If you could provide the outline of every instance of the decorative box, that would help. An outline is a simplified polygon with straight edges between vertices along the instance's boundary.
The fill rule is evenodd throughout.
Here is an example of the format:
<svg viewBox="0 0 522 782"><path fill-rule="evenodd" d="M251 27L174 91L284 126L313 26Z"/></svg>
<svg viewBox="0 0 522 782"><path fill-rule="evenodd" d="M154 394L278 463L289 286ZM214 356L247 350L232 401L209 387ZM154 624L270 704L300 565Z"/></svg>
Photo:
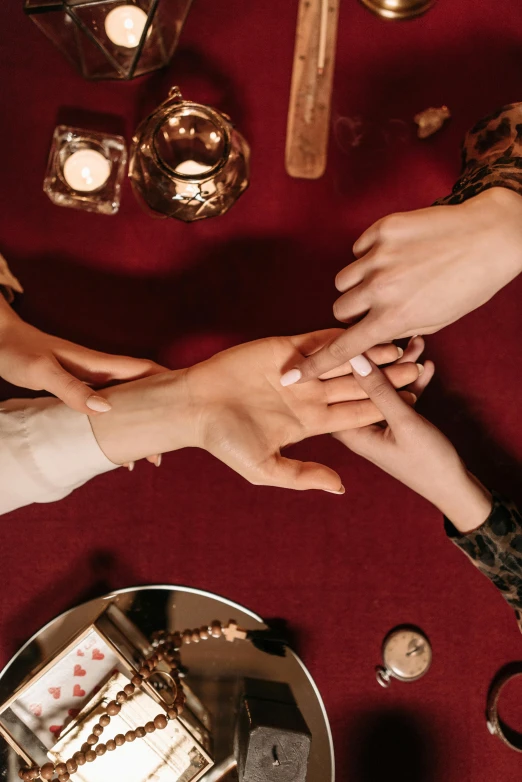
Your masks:
<svg viewBox="0 0 522 782"><path fill-rule="evenodd" d="M147 735L141 739L123 745L116 751L106 754L93 763L82 765L74 775L75 782L106 782L110 780L124 780L128 782L195 782L210 767L208 755L198 746L190 732L179 719L169 723L166 729ZM117 672L84 707L74 722L48 753L49 760L64 762L81 749L92 729L106 709L107 705L128 682L128 678ZM124 734L154 719L159 710L157 704L146 692L138 691L117 716L111 719L110 735Z"/></svg>
<svg viewBox="0 0 522 782"><path fill-rule="evenodd" d="M84 725L103 703L117 681L119 689L133 677L153 651L150 642L115 605L110 604L92 623L74 637L43 666L36 670L0 707L0 733L21 758L20 766L42 766L57 757L63 742L71 742L78 735L84 736ZM186 706L181 716L170 722L165 729L132 745L134 752L142 752L148 759L155 750L157 755L155 767L161 769L169 759L169 782L194 782L213 765L209 724L205 725ZM155 715L164 712L172 703L165 663L159 662L153 673L141 685L122 707L118 717L131 723L153 710ZM125 755L128 749L127 745L98 759L87 770L98 775L105 761L125 764ZM154 782L150 775L134 777L120 774L116 777L131 782ZM113 738L118 731L112 724L105 731L104 739ZM190 697L202 715L205 711L191 692ZM87 780L114 778L109 776L89 776ZM144 758L143 765L134 764L137 769L145 768L148 761ZM176 778L174 768L183 769Z"/></svg>

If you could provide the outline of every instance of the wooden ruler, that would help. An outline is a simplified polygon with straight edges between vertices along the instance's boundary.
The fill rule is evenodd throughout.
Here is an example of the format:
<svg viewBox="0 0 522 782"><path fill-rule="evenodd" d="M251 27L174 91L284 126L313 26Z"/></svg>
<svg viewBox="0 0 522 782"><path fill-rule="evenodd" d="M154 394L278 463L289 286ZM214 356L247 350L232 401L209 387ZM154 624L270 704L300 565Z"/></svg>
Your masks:
<svg viewBox="0 0 522 782"><path fill-rule="evenodd" d="M316 179L323 175L326 166L330 119L330 111L333 82L339 6L340 0L300 0L299 4L286 141L286 170L292 177Z"/></svg>

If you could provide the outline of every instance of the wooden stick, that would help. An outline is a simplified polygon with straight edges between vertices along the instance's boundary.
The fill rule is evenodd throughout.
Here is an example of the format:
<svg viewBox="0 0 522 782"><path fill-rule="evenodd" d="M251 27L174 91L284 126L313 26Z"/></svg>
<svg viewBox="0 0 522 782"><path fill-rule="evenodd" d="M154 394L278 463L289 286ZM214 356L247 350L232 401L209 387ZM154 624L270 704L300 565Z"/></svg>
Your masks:
<svg viewBox="0 0 522 782"><path fill-rule="evenodd" d="M316 179L323 175L326 166L330 119L330 109L332 93L339 6L340 0L300 0L297 25L287 129L286 154L286 170L292 177Z"/></svg>

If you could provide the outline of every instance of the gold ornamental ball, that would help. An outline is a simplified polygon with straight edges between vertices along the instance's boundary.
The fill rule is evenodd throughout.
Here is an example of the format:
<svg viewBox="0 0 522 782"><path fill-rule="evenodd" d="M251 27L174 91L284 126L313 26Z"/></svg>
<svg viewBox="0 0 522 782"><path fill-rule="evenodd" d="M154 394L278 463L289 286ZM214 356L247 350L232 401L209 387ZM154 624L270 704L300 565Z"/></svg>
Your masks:
<svg viewBox="0 0 522 782"><path fill-rule="evenodd" d="M434 4L435 0L360 0L364 5L374 13L386 19L397 20L401 20L413 18L424 13Z"/></svg>

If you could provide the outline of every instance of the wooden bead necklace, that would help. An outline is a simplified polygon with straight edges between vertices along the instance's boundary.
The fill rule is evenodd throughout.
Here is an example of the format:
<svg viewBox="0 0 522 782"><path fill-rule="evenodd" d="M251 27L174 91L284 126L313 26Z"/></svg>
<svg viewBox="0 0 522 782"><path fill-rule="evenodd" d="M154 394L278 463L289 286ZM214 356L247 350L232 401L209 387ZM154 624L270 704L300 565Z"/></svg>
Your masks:
<svg viewBox="0 0 522 782"><path fill-rule="evenodd" d="M19 772L19 778L25 782L40 780L56 782L67 782L80 766L93 761L118 747L159 730L165 729L170 721L176 720L183 710L186 699L182 687L178 665L178 651L181 646L223 636L229 641L247 638L247 632L239 628L235 622L230 621L227 627L223 627L222 622L215 620L208 626L182 632L156 634L153 644L155 650L129 682L108 705L106 713L102 714L81 749L65 762L50 762L43 765L23 768ZM157 671L173 680L175 690L173 703L166 707L166 714L159 714L151 721L125 734L119 734L105 743L98 743L100 737L111 721L111 717L118 715L122 706L156 670L158 663L163 661L170 671Z"/></svg>

